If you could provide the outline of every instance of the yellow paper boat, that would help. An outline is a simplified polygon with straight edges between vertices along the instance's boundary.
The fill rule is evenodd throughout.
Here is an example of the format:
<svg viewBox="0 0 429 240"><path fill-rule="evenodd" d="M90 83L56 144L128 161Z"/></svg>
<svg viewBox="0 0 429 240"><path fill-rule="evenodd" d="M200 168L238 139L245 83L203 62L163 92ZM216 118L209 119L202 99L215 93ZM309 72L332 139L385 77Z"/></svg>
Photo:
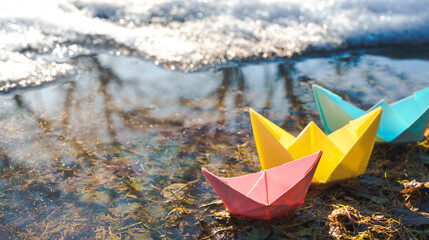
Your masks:
<svg viewBox="0 0 429 240"><path fill-rule="evenodd" d="M310 122L300 134L296 137L287 132L256 112L250 108L250 113L253 131L259 157L261 163L262 169L266 170L280 165L315 153L321 150L323 154L312 181L314 183L324 183L337 181L359 176L365 172L374 144L383 108L379 107L361 117L351 121L348 124L327 136L314 122Z"/></svg>

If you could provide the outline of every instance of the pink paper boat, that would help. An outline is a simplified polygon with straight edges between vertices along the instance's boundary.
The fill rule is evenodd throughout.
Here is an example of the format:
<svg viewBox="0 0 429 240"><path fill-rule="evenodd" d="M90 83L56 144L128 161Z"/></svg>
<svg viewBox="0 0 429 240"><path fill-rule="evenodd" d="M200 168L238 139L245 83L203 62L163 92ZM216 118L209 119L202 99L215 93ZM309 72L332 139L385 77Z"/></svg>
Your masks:
<svg viewBox="0 0 429 240"><path fill-rule="evenodd" d="M204 168L202 170L207 179L226 206L231 214L241 215L252 218L268 220L273 218L282 216L291 210L296 208L302 205L323 151L318 152L318 153L266 170L253 174L238 177L228 178L219 177L211 173Z"/></svg>

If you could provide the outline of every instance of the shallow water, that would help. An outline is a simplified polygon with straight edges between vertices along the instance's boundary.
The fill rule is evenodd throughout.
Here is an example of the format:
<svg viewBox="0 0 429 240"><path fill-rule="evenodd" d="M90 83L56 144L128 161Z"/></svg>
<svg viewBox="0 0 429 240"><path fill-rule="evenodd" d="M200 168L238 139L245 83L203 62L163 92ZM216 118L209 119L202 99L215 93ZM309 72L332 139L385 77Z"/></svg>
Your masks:
<svg viewBox="0 0 429 240"><path fill-rule="evenodd" d="M372 52L358 51L329 56L244 64L229 64L229 67L211 68L191 73L167 70L150 62L131 56L101 55L83 55L72 59L76 72L61 77L49 84L37 88L19 89L0 95L0 239L33 238L51 239L63 237L67 239L96 238L192 238L215 236L216 232L229 232L232 228L223 228L225 209L212 189L201 174L201 166L223 176L236 176L260 170L250 126L249 107L253 108L295 135L311 120L320 124L319 117L312 95L311 84L324 85L361 107L369 107L383 97L390 101L397 100L429 85L429 50L423 49L387 49ZM245 238L250 230L243 229L240 236Z"/></svg>

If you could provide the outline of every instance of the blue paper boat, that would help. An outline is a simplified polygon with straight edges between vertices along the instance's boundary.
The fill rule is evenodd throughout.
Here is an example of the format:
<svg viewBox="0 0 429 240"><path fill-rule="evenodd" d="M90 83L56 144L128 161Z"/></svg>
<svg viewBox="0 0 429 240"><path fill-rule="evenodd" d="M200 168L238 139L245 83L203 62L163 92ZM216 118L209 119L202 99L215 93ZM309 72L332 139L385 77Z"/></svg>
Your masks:
<svg viewBox="0 0 429 240"><path fill-rule="evenodd" d="M358 118L377 107L381 106L383 111L377 135L376 143L377 142L405 143L419 141L423 139L425 131L429 122L429 87L416 92L411 96L400 100L390 105L383 99L367 111L365 111L345 101L339 96L326 89L313 84L313 90L320 113L323 124L327 133L329 134L344 126L351 120Z"/></svg>

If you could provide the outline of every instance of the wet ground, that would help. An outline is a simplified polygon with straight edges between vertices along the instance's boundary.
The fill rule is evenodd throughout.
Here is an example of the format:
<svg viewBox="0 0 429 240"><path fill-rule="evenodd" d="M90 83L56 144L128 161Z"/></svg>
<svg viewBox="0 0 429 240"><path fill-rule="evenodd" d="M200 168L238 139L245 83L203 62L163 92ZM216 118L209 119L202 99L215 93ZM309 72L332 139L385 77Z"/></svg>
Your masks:
<svg viewBox="0 0 429 240"><path fill-rule="evenodd" d="M428 133L424 142L399 146L377 145L374 150L367 173L360 178L333 185L311 188L303 206L289 216L267 222L252 220L230 215L201 173L202 166L221 176L235 176L261 171L250 126L249 107L253 108L292 133L297 134L312 120L321 125L310 84L318 84L329 88L363 108L368 108L383 97L390 101L397 100L429 85L429 50L423 49L405 49L358 51L329 56L244 64L233 63L220 67L214 67L191 73L167 70L150 62L131 56L101 55L83 55L70 60L77 70L48 84L29 89L17 89L0 94L0 239L212 239L229 238L248 239L360 237L422 239L428 235L428 183L429 148Z"/></svg>

